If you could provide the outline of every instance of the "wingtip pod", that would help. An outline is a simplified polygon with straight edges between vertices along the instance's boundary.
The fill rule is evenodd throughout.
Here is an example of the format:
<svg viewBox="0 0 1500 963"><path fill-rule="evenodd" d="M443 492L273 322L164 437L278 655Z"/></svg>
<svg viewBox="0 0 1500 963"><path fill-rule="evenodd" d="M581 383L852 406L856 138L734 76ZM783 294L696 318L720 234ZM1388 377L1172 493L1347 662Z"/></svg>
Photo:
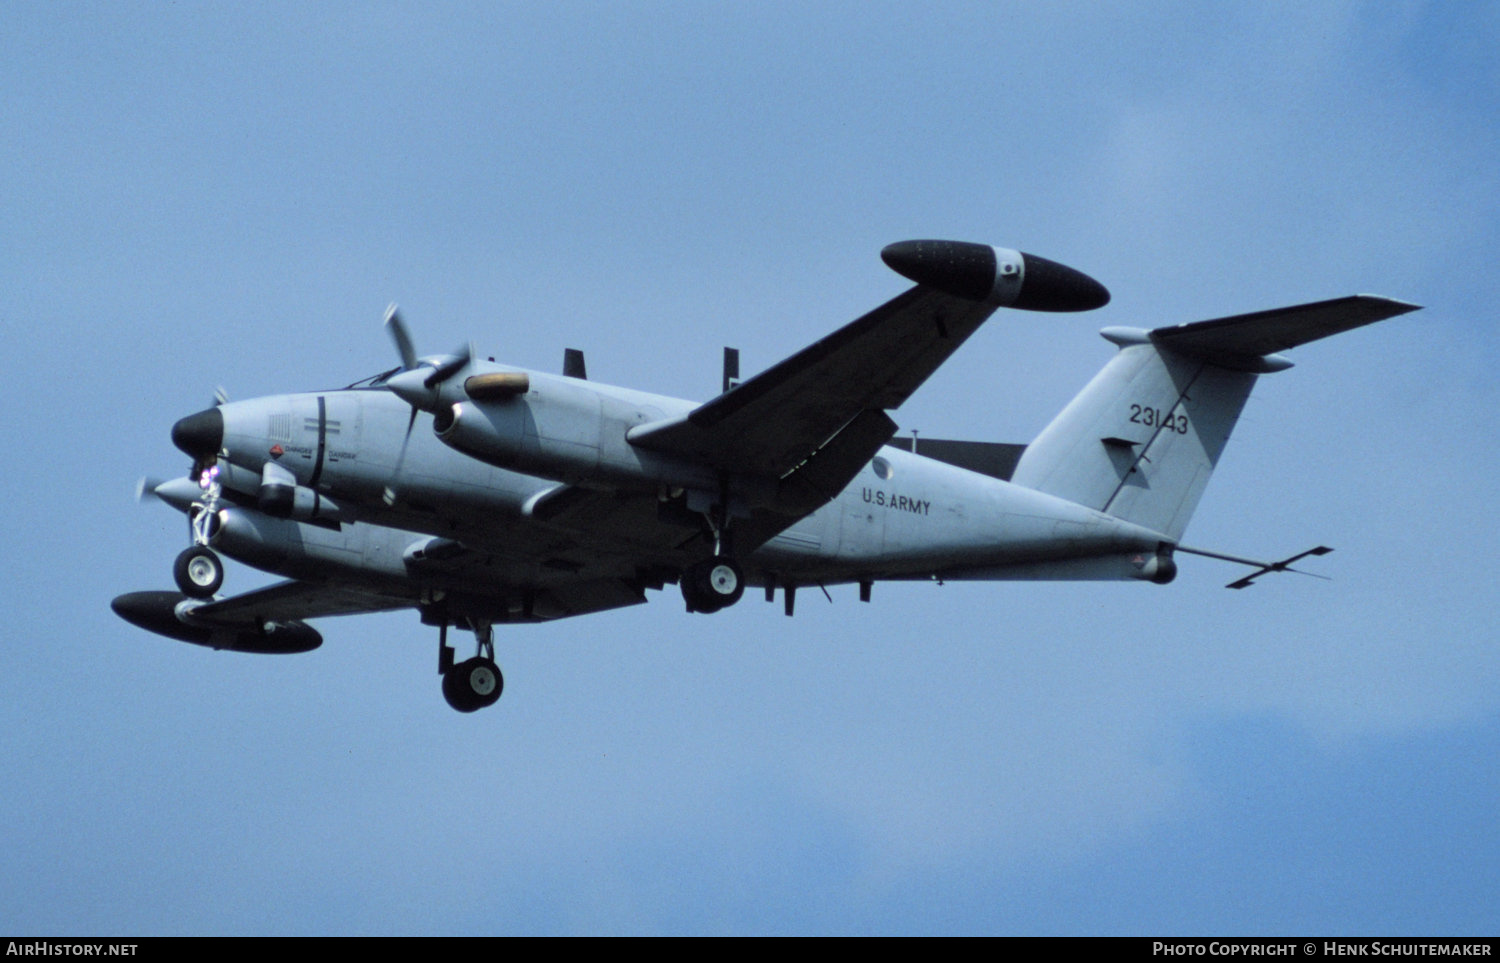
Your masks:
<svg viewBox="0 0 1500 963"><path fill-rule="evenodd" d="M192 601L180 592L147 591L122 594L111 601L111 608L121 618L140 628L174 639L214 648L264 654L289 654L310 651L322 645L321 634L301 621L272 623L268 626L255 623L222 624L192 621L191 609L202 603L182 604Z"/></svg>
<svg viewBox="0 0 1500 963"><path fill-rule="evenodd" d="M1029 310L1063 312L1094 310L1108 304L1111 297L1107 289L1098 281L1082 272L1057 262L1031 254L1022 253L1024 277L1019 298L1009 306Z"/></svg>
<svg viewBox="0 0 1500 963"><path fill-rule="evenodd" d="M1106 287L1086 274L1053 261L1023 252L967 242L932 240L914 240L893 243L882 250L882 259L891 269L915 282L970 300L993 300L1004 306L1037 311L1066 312L1090 310L1104 306L1111 299Z"/></svg>

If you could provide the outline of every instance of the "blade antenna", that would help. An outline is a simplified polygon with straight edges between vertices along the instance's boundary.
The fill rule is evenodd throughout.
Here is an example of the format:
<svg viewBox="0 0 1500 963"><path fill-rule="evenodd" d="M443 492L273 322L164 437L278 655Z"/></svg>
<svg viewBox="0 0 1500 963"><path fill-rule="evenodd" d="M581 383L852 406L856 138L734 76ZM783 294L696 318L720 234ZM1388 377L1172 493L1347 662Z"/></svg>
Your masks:
<svg viewBox="0 0 1500 963"><path fill-rule="evenodd" d="M1292 564L1306 557L1327 555L1332 552L1332 548L1325 546L1318 546L1279 561L1268 562L1178 545L1176 550L1187 553L1254 567L1259 570L1228 584L1225 588L1242 589L1251 586L1259 577L1276 572L1288 572L1331 581L1329 576L1293 568Z"/></svg>
<svg viewBox="0 0 1500 963"><path fill-rule="evenodd" d="M726 393L738 384L740 376L739 353L738 348L724 347L723 364L722 392Z"/></svg>

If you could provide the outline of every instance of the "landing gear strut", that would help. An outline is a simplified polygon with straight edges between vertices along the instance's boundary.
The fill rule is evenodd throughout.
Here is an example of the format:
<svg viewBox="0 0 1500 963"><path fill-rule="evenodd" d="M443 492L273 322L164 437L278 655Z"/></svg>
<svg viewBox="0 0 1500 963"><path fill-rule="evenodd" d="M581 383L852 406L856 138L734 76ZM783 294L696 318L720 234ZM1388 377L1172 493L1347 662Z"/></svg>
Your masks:
<svg viewBox="0 0 1500 963"><path fill-rule="evenodd" d="M180 590L187 596L197 599L211 598L222 585L224 577L224 565L217 555L208 545L218 526L218 502L222 488L217 480L218 470L216 464L200 468L198 478L204 493L203 499L193 504L190 519L191 546L178 555L174 563L174 578Z"/></svg>
<svg viewBox="0 0 1500 963"><path fill-rule="evenodd" d="M718 502L705 508L703 515L713 539L713 556L692 564L684 570L680 580L680 585L688 612L713 613L736 603L743 595L745 582L743 570L733 558L728 506L729 498L728 484L726 480L721 485Z"/></svg>
<svg viewBox="0 0 1500 963"><path fill-rule="evenodd" d="M453 648L447 644L447 624L442 624L440 638L440 670L442 674L442 692L449 705L459 712L470 713L494 704L501 696L504 684L503 676L493 657L493 627L488 621L480 620L473 623L478 649L476 656L457 664L453 664Z"/></svg>

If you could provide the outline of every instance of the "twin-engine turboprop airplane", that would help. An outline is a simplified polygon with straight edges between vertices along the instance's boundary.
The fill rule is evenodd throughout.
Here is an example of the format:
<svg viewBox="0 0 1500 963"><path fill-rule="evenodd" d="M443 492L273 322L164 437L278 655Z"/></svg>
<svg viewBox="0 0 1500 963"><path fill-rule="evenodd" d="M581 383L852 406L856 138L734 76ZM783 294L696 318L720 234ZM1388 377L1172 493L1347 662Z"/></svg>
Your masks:
<svg viewBox="0 0 1500 963"><path fill-rule="evenodd" d="M1417 309L1395 300L1358 296L1155 330L1107 327L1102 334L1121 350L1029 446L898 437L890 415L998 308L1078 312L1107 304L1106 288L1077 270L1029 254L970 243L911 240L886 247L882 259L917 286L756 376L739 383L737 353L726 349L724 393L702 404L587 381L582 354L569 350L561 376L480 361L470 351L420 359L394 307L386 320L401 366L343 389L225 402L176 422L172 441L195 460L189 477L151 484L155 496L189 516L192 543L175 562L177 591L119 595L112 606L125 620L167 636L216 648L272 653L307 651L322 643L305 619L410 607L439 631L439 666L448 703L465 713L496 702L504 684L493 654L493 625L556 619L644 602L647 590L677 582L689 612L712 613L737 603L748 584L782 594L791 615L797 587L857 582L866 602L876 580L1125 579L1171 582L1179 550L1257 566L1236 588L1325 547L1278 562L1260 562L1182 547L1183 533L1256 378L1289 367L1280 350ZM220 553L290 580L223 598ZM454 624L475 632L477 655L456 664L446 631Z"/></svg>

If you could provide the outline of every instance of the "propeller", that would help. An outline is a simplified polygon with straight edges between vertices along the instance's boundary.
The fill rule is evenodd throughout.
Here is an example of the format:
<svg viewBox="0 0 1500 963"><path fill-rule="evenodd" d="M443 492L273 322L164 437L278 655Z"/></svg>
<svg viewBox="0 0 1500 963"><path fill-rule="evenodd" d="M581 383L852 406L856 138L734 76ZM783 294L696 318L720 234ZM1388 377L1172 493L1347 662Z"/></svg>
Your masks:
<svg viewBox="0 0 1500 963"><path fill-rule="evenodd" d="M386 311L385 326L395 344L402 361L401 371L386 380L386 385L416 409L434 412L441 406L440 387L448 379L468 365L473 355L473 345L465 345L458 353L418 358L408 329L401 317L397 306L393 303Z"/></svg>
<svg viewBox="0 0 1500 963"><path fill-rule="evenodd" d="M189 514L190 520L196 513L194 506L203 503L207 497L207 492L193 478L179 477L164 480L151 477L143 477L137 482L135 494L138 503L143 503L149 499L160 501L178 510Z"/></svg>
<svg viewBox="0 0 1500 963"><path fill-rule="evenodd" d="M456 354L418 358L412 338L396 304L392 303L387 309L383 323L394 343L402 363L401 371L386 380L386 385L411 406L410 417L390 483L383 489L383 502L392 507L397 500L398 482L407 452L418 411L437 412L441 406L441 386L450 378L468 365L473 355L473 344L466 345Z"/></svg>
<svg viewBox="0 0 1500 963"><path fill-rule="evenodd" d="M161 497L156 491L157 487L163 484L164 480L150 476L143 476L137 482L135 488L135 500L138 504L142 503L148 498L160 499Z"/></svg>
<svg viewBox="0 0 1500 963"><path fill-rule="evenodd" d="M384 325L394 341L402 362L402 370L414 370L419 364L408 329L400 316L397 304L393 302L388 307L385 314Z"/></svg>

